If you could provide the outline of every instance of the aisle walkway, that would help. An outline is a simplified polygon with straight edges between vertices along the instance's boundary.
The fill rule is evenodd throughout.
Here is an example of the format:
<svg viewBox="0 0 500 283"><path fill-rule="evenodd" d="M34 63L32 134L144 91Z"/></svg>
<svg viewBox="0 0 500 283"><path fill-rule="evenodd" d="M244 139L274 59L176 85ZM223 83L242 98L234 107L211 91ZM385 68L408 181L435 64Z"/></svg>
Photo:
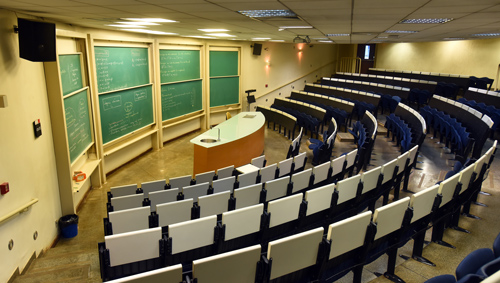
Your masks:
<svg viewBox="0 0 500 283"><path fill-rule="evenodd" d="M97 243L104 241L103 220L106 215L106 194L110 187L192 174L193 154L193 147L188 141L200 132L195 132L170 142L161 150L148 152L116 170L107 176L107 183L102 187L91 190L78 213L80 219L78 236L72 239L61 239L56 246L34 261L29 268L12 282L18 283L39 282L101 282L98 256ZM488 208L473 206L472 213L482 217L481 221L464 218L460 219L460 225L470 230L473 234L466 234L448 229L445 233L444 239L458 247L454 250L431 244L424 249L424 256L437 263L438 267L430 267L411 260L406 261L400 260L395 272L408 283L421 282L438 274L454 273L455 268L462 258L472 250L482 247L491 247L494 238L500 231L500 201L498 184L500 177L491 172L483 185L484 190L493 194L493 196L480 196L480 201L488 204ZM426 139L421 151L423 164L417 165L424 170L415 170L411 176L410 190L418 191L431 185L442 179L453 163L447 159L453 156L444 153L440 146L430 139ZM281 135L270 130L266 130L265 156L269 165L285 159L290 141ZM398 156L398 148L383 136L379 136L376 142L371 164L378 166ZM365 267L363 274L363 282L391 282L383 277L377 278L372 272L385 272L386 256ZM336 141L333 154L336 156L355 148L354 144ZM308 155L307 168L311 167L312 154L303 141L300 152L306 151ZM399 251L410 256L412 241ZM497 157L492 167L492 172L498 172L500 162ZM349 274L338 282L352 282L352 276Z"/></svg>

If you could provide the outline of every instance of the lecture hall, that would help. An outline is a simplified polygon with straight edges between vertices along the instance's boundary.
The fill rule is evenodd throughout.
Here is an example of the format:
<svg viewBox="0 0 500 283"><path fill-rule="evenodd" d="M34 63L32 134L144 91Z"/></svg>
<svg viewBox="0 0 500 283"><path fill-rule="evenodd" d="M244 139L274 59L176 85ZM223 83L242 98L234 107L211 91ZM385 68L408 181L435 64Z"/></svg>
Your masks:
<svg viewBox="0 0 500 283"><path fill-rule="evenodd" d="M262 0L258 1L232 0L0 0L0 263L0 283L57 282L376 282L441 283L500 282L500 177L495 174L500 164L495 157L500 128L500 0Z"/></svg>

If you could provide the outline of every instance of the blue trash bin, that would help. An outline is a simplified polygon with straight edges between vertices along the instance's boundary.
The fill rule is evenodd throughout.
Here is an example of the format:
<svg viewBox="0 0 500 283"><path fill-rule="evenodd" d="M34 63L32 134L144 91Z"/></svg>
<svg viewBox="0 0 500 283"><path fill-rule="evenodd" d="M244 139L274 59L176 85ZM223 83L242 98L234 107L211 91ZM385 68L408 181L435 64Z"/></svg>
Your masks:
<svg viewBox="0 0 500 283"><path fill-rule="evenodd" d="M78 235L78 217L75 213L71 215L67 215L60 218L58 222L61 233L64 238L72 238Z"/></svg>

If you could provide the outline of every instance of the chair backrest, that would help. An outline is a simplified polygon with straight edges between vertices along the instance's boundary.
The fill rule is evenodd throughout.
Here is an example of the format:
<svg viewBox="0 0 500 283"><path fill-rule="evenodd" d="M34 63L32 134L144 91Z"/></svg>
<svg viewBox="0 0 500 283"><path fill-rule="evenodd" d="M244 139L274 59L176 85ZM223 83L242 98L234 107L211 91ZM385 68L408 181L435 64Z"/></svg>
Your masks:
<svg viewBox="0 0 500 283"><path fill-rule="evenodd" d="M368 171L361 174L361 180L363 184L363 187L362 194L366 193L376 188L377 186L380 174L381 174L382 169L381 165L377 167L372 169Z"/></svg>
<svg viewBox="0 0 500 283"><path fill-rule="evenodd" d="M394 176L394 171L397 164L397 159L393 159L392 161L385 163L387 164L382 165L382 169L381 173L385 176L383 176L382 184L384 184L391 180Z"/></svg>
<svg viewBox="0 0 500 283"><path fill-rule="evenodd" d="M162 268L129 276L114 280L108 281L106 282L110 283L150 283L173 282L181 282L183 278L182 277L182 264L179 264L171 266Z"/></svg>
<svg viewBox="0 0 500 283"><path fill-rule="evenodd" d="M198 201L199 196L204 196L208 194L208 190L210 186L211 185L207 182L208 183L194 184L196 185L187 186L182 188L182 192L184 196L185 199L193 198L196 203Z"/></svg>
<svg viewBox="0 0 500 283"><path fill-rule="evenodd" d="M339 194L337 204L340 204L355 198L357 194L357 189L361 179L361 175L358 174L347 179L342 180L338 182L337 183L337 190Z"/></svg>
<svg viewBox="0 0 500 283"><path fill-rule="evenodd" d="M251 164L259 168L263 168L265 166L266 158L265 160L265 155L261 155L261 156L254 158L251 160Z"/></svg>
<svg viewBox="0 0 500 283"><path fill-rule="evenodd" d="M500 282L500 271L497 271L497 272L481 281L481 283L496 283Z"/></svg>
<svg viewBox="0 0 500 283"><path fill-rule="evenodd" d="M411 220L411 224L412 223L430 214L436 197L439 189L439 185L435 185L430 187L411 195L410 200L409 206L413 208L413 215Z"/></svg>
<svg viewBox="0 0 500 283"><path fill-rule="evenodd" d="M329 175L329 171L331 167L331 163L332 162L328 161L318 165L313 168L314 180L314 184L317 184L328 179Z"/></svg>
<svg viewBox="0 0 500 283"><path fill-rule="evenodd" d="M373 217L373 222L377 223L377 231L374 239L376 240L389 234L401 228L405 214L405 212L408 208L410 200L409 196L386 205L379 208L375 210Z"/></svg>
<svg viewBox="0 0 500 283"><path fill-rule="evenodd" d="M186 175L184 176L177 177L173 178L170 178L169 181L170 188L180 188L188 186L191 184L192 176L190 175Z"/></svg>
<svg viewBox="0 0 500 283"><path fill-rule="evenodd" d="M106 248L109 250L110 264L111 267L134 262L150 259L157 258L160 256L160 246L159 242L162 238L162 227L154 228L108 236L104 236Z"/></svg>
<svg viewBox="0 0 500 283"><path fill-rule="evenodd" d="M335 184L329 184L315 189L309 190L305 192L305 199L308 203L307 207L306 216L312 215L313 214L330 208L332 196L334 192L335 188Z"/></svg>
<svg viewBox="0 0 500 283"><path fill-rule="evenodd" d="M482 169L483 165L484 164L487 157L486 155L482 155L475 163L475 166L474 171L476 174L476 180L481 176L479 176Z"/></svg>
<svg viewBox="0 0 500 283"><path fill-rule="evenodd" d="M114 197L118 197L123 196L136 194L137 186L136 184L132 184L128 185L113 187L110 188L110 191L113 196Z"/></svg>
<svg viewBox="0 0 500 283"><path fill-rule="evenodd" d="M414 147L409 150L409 156L410 160L409 163L410 165L414 163L416 156L417 158L418 149L418 145L415 145Z"/></svg>
<svg viewBox="0 0 500 283"><path fill-rule="evenodd" d="M306 152L304 152L297 155L293 158L294 167L294 171L296 171L305 167L306 161Z"/></svg>
<svg viewBox="0 0 500 283"><path fill-rule="evenodd" d="M291 182L293 183L292 192L293 193L305 189L309 187L309 184L312 173L312 168L309 168L309 169L296 173L291 176Z"/></svg>
<svg viewBox="0 0 500 283"><path fill-rule="evenodd" d="M292 157L279 162L278 163L279 173L279 177L281 177L283 176L291 173L291 169L293 161L293 157Z"/></svg>
<svg viewBox="0 0 500 283"><path fill-rule="evenodd" d="M226 178L214 180L212 183L213 193L217 193L225 191L230 191L232 192L234 188L235 179L236 177L235 176L231 176Z"/></svg>
<svg viewBox="0 0 500 283"><path fill-rule="evenodd" d="M168 227L168 234L171 239L172 237L172 254L176 254L182 252L202 247L214 244L214 229L217 224L217 215L206 217L170 225Z"/></svg>
<svg viewBox="0 0 500 283"><path fill-rule="evenodd" d="M264 187L266 191L266 201L268 201L276 199L281 197L286 196L289 182L290 182L290 177L286 176L278 179L272 180L265 183Z"/></svg>
<svg viewBox="0 0 500 283"><path fill-rule="evenodd" d="M464 192L468 187L470 183L472 175L474 171L474 168L475 164L472 164L461 170L460 172L460 176L458 181L461 183L461 189L460 193Z"/></svg>
<svg viewBox="0 0 500 283"><path fill-rule="evenodd" d="M316 264L319 247L324 231L322 227L270 242L268 246L267 258L272 260L270 279L272 280L279 277L308 267Z"/></svg>
<svg viewBox="0 0 500 283"><path fill-rule="evenodd" d="M164 204L160 204L156 206L156 212L158 216L159 222L159 226L162 227L177 223L191 220L191 208L192 210L194 200L191 197L190 199L186 199Z"/></svg>
<svg viewBox="0 0 500 283"><path fill-rule="evenodd" d="M211 184L215 175L215 171L211 171L207 172L201 173L195 175L195 179L196 183L204 183L208 182Z"/></svg>
<svg viewBox="0 0 500 283"><path fill-rule="evenodd" d="M477 272L482 266L494 260L494 255L492 250L488 248L481 248L473 251L466 256L459 264L456 269L456 276L458 280L462 279L464 277L469 274L473 274Z"/></svg>
<svg viewBox="0 0 500 283"><path fill-rule="evenodd" d="M341 173L343 168L344 163L346 159L346 155L343 155L331 161L332 175L333 176L335 176Z"/></svg>
<svg viewBox="0 0 500 283"><path fill-rule="evenodd" d="M438 193L442 195L442 197L440 207L444 206L446 204L450 201L452 200L456 187L458 183L458 180L460 176L459 174L456 174L451 177L441 182L439 188Z"/></svg>
<svg viewBox="0 0 500 283"><path fill-rule="evenodd" d="M238 175L237 178L239 185L239 187L245 187L251 185L256 184L258 173L258 171L255 171L247 173Z"/></svg>
<svg viewBox="0 0 500 283"><path fill-rule="evenodd" d="M200 217L204 217L206 216L222 214L224 212L228 211L228 201L232 192L229 191L222 192L205 196L200 196L198 200L198 204L200 208Z"/></svg>
<svg viewBox="0 0 500 283"><path fill-rule="evenodd" d="M222 224L225 225L225 234L224 238L226 241L257 232L260 230L261 219L264 209L264 203L255 205L223 213L222 216Z"/></svg>
<svg viewBox="0 0 500 283"><path fill-rule="evenodd" d="M231 177L233 174L234 169L234 165L230 165L232 166L226 166L228 167L221 168L217 170L217 178L220 179Z"/></svg>
<svg viewBox="0 0 500 283"><path fill-rule="evenodd" d="M268 204L267 211L271 214L270 219L269 228L273 227L298 219L300 208L300 203L301 205L303 194L297 194L288 197L277 200L271 201Z"/></svg>
<svg viewBox="0 0 500 283"><path fill-rule="evenodd" d="M151 192L160 191L165 190L166 180L164 179L160 180L154 181L149 182L141 183L141 189L142 189L145 196L146 196Z"/></svg>
<svg viewBox="0 0 500 283"><path fill-rule="evenodd" d="M197 260L193 261L193 277L197 279L198 282L210 283L231 282L251 283L255 282L255 276L257 272L257 264L260 259L261 245L255 245L253 246Z"/></svg>
<svg viewBox="0 0 500 283"><path fill-rule="evenodd" d="M358 150L356 149L352 151L348 153L347 152L346 159L346 169L351 168L354 164L356 160L356 157Z"/></svg>
<svg viewBox="0 0 500 283"><path fill-rule="evenodd" d="M404 172L406 168L406 163L409 156L409 151L405 152L407 153L401 154L401 155L397 157L397 161L398 171L397 173L398 175Z"/></svg>
<svg viewBox="0 0 500 283"><path fill-rule="evenodd" d="M143 207L144 196L143 192L140 194L129 195L118 197L114 197L110 199L111 203L113 207L113 211L117 211L127 209L139 207Z"/></svg>
<svg viewBox="0 0 500 283"><path fill-rule="evenodd" d="M261 177L261 183L265 183L266 182L274 179L276 175L277 165L277 163L270 165L260 169L259 173ZM241 185L240 186L241 188Z"/></svg>
<svg viewBox="0 0 500 283"><path fill-rule="evenodd" d="M246 186L248 187L239 188L234 190L234 196L236 199L236 204L235 208L238 209L249 206L258 204L260 201L260 197L262 189L262 184L254 184L256 185Z"/></svg>
<svg viewBox="0 0 500 283"><path fill-rule="evenodd" d="M149 223L150 207L141 207L137 208L128 209L114 212L109 212L108 218L111 224L112 224L113 234L114 235L127 232L135 231L149 228Z"/></svg>
<svg viewBox="0 0 500 283"><path fill-rule="evenodd" d="M327 237L331 244L329 259L332 259L345 253L363 246L365 241L366 231L371 219L372 213L370 210L357 215L337 222L329 225Z"/></svg>
<svg viewBox="0 0 500 283"><path fill-rule="evenodd" d="M179 193L180 189L176 188L175 189L171 189L167 190L150 192L148 196L148 197L150 201L150 207L151 211L155 211L157 205L177 201L177 197Z"/></svg>

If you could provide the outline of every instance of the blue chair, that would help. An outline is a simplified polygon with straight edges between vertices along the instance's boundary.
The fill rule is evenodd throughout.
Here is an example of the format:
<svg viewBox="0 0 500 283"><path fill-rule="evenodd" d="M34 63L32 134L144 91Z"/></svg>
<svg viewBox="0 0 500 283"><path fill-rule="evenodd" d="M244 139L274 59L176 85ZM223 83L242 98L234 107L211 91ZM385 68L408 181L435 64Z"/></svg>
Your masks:
<svg viewBox="0 0 500 283"><path fill-rule="evenodd" d="M487 263L481 267L477 273L479 275L484 277L488 277L500 270L500 258L497 258Z"/></svg>
<svg viewBox="0 0 500 283"><path fill-rule="evenodd" d="M494 255L496 258L500 257L500 233L499 233L494 241L493 245L493 249Z"/></svg>
<svg viewBox="0 0 500 283"><path fill-rule="evenodd" d="M456 280L454 276L449 274L444 274L446 275L442 275L436 276L425 281L424 283L455 283L456 281Z"/></svg>
<svg viewBox="0 0 500 283"><path fill-rule="evenodd" d="M495 258L492 250L487 248L482 248L473 251L466 256L459 264L456 269L456 278L459 280L469 274L476 274L482 266L489 262L494 260Z"/></svg>

